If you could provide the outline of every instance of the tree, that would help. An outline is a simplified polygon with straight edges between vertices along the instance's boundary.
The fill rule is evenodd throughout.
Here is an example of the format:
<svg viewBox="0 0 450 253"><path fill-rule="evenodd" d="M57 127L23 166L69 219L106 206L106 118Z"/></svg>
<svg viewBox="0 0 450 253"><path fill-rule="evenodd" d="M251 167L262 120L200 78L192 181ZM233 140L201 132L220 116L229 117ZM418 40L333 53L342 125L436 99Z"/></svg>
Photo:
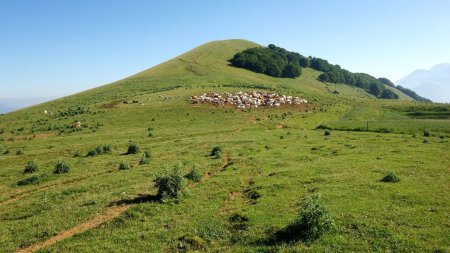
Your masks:
<svg viewBox="0 0 450 253"><path fill-rule="evenodd" d="M320 81L325 82L329 82L329 77L327 73L322 73L324 74L319 75L319 77L318 77Z"/></svg>
<svg viewBox="0 0 450 253"><path fill-rule="evenodd" d="M297 65L292 63L290 63L285 66L285 67L282 74L283 77L294 78L300 76L301 72L301 68Z"/></svg>
<svg viewBox="0 0 450 253"><path fill-rule="evenodd" d="M395 86L389 79L382 77L383 78L378 78L378 79L381 83L395 88Z"/></svg>
<svg viewBox="0 0 450 253"><path fill-rule="evenodd" d="M392 91L388 89L384 89L381 93L380 98L387 99L397 99L400 97L397 94Z"/></svg>
<svg viewBox="0 0 450 253"><path fill-rule="evenodd" d="M377 97L381 94L382 89L380 84L376 83L372 83L369 88L371 94Z"/></svg>

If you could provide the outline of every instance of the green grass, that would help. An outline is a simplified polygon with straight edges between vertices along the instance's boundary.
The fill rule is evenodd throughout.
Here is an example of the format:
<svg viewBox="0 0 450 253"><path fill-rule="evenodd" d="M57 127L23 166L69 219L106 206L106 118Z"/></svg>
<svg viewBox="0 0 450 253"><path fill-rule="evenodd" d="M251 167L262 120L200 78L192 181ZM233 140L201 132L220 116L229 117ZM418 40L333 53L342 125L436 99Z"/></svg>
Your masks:
<svg viewBox="0 0 450 253"><path fill-rule="evenodd" d="M117 218L41 250L41 252L168 252L181 251L180 244L210 252L291 252L302 251L323 252L338 251L425 252L449 250L449 180L448 153L450 120L409 117L408 113L434 111L437 106L447 110L449 106L407 101L376 100L365 92L345 85L324 84L315 80L319 73L306 68L298 79L278 79L228 66L226 60L238 51L256 45L245 41L234 40L210 43L151 69L112 84L16 112L0 116L0 129L4 129L0 143L0 252L11 252L34 244L95 217L119 202L131 202L131 208ZM261 108L244 111L207 105L192 105L187 102L188 96L214 90L231 91L256 89L250 85L287 94L301 96L311 102L307 107ZM272 236L296 220L301 200L314 193L319 193L335 224L335 229L312 242L271 243ZM194 166L203 179L198 182L188 181L187 192L177 201L162 203L151 199L158 193L152 181L165 168L180 164L182 176L188 174ZM70 116L44 116L43 111L53 105L55 111L81 107L89 108L89 112ZM139 165L143 153L126 155L130 141L137 143L141 151L151 150L151 162ZM35 175L23 174L24 164L36 160L40 168L31 183L22 185L16 183ZM379 182L389 171L395 171L402 181L393 184ZM70 167L70 173L57 175L52 173L60 159ZM101 155L86 158L87 152L106 144L109 151ZM334 128L330 135L324 136L324 130L316 129L320 123ZM82 130L73 131L70 127L75 120L83 122ZM222 148L221 157L209 156L216 145ZM369 120L369 132L343 131L366 126ZM120 162L127 162L133 169L119 170ZM388 133L370 131L372 127L389 129ZM423 126L431 132L431 137L423 137ZM159 95L176 98L171 100L160 100ZM122 102L140 100L144 105ZM15 155L18 149L24 150L23 155ZM338 89L339 96L329 92ZM83 155L74 158L76 151ZM153 137L148 136L150 127Z"/></svg>

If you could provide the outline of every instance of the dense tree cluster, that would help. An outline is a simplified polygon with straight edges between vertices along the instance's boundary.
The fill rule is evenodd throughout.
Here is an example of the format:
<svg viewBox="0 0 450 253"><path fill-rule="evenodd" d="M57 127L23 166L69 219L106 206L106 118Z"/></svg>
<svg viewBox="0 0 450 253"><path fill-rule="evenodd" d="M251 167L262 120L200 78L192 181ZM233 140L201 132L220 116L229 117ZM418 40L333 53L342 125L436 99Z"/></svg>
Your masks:
<svg viewBox="0 0 450 253"><path fill-rule="evenodd" d="M230 61L233 66L250 70L258 73L262 73L276 77L283 77L294 78L300 76L302 72L302 67L305 68L309 67L318 71L324 72L318 78L320 81L334 83L343 83L351 86L355 86L363 89L377 97L387 99L399 99L398 94L386 86L390 86L399 90L417 101L431 101L418 95L413 91L400 86L396 86L388 79L383 77L378 79L366 73L353 73L336 65L330 64L327 60L310 56L306 57L296 52L291 52L271 44L267 47L256 47L245 50L234 55Z"/></svg>
<svg viewBox="0 0 450 253"><path fill-rule="evenodd" d="M283 77L294 78L301 75L301 67L309 67L309 59L297 53L289 51L271 44L267 48L259 47L251 48L235 54L233 58L230 61L233 66L247 69L259 73L263 73L275 77Z"/></svg>
<svg viewBox="0 0 450 253"><path fill-rule="evenodd" d="M399 85L397 86L388 79L386 78L378 78L379 81L386 85L390 86L399 90L410 97L417 101L421 101L430 102L432 101L428 99L420 96L415 92L409 89L403 87Z"/></svg>
<svg viewBox="0 0 450 253"><path fill-rule="evenodd" d="M312 58L310 61L310 67L316 70L323 72L318 79L324 82L339 83L343 83L349 85L358 87L364 89L373 95L380 98L389 99L398 99L399 97L396 93L389 89L384 86L385 85L396 87L389 79L385 78L380 78L378 79L368 74L364 73L353 73L345 69L343 69L338 65L332 65L326 60L319 58Z"/></svg>
<svg viewBox="0 0 450 253"><path fill-rule="evenodd" d="M405 94L417 101L431 102L432 101L428 99L420 96L415 92L409 89L403 87L399 85L395 87Z"/></svg>

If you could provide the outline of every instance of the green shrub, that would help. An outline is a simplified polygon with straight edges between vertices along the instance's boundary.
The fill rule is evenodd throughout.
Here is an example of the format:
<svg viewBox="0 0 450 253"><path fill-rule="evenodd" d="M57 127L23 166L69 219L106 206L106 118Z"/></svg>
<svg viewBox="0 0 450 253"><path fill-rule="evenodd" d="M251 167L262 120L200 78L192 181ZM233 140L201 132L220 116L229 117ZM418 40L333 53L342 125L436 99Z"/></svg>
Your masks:
<svg viewBox="0 0 450 253"><path fill-rule="evenodd" d="M25 167L23 172L24 174L29 173L33 173L37 171L38 169L38 165L36 161L28 161L28 162Z"/></svg>
<svg viewBox="0 0 450 253"><path fill-rule="evenodd" d="M144 152L139 163L141 165L145 164L149 164L151 159L151 155L149 151L144 151Z"/></svg>
<svg viewBox="0 0 450 253"><path fill-rule="evenodd" d="M79 150L75 151L73 158L74 157L81 157L82 155L80 151Z"/></svg>
<svg viewBox="0 0 450 253"><path fill-rule="evenodd" d="M16 155L23 155L24 154L24 150L23 149L19 149L16 151Z"/></svg>
<svg viewBox="0 0 450 253"><path fill-rule="evenodd" d="M70 168L65 162L61 161L59 161L56 165L54 170L53 172L54 174L58 174L69 173L70 172Z"/></svg>
<svg viewBox="0 0 450 253"><path fill-rule="evenodd" d="M325 136L329 136L331 134L329 130L325 130L324 133Z"/></svg>
<svg viewBox="0 0 450 253"><path fill-rule="evenodd" d="M400 180L400 178L395 172L391 171L379 181L384 182L389 182L393 183L401 181Z"/></svg>
<svg viewBox="0 0 450 253"><path fill-rule="evenodd" d="M231 223L232 227L235 231L243 231L248 229L248 224L249 218L246 216L236 213L235 213L229 217L229 222Z"/></svg>
<svg viewBox="0 0 450 253"><path fill-rule="evenodd" d="M119 170L129 170L131 167L129 163L125 162L121 162L119 165Z"/></svg>
<svg viewBox="0 0 450 253"><path fill-rule="evenodd" d="M95 148L96 153L99 154L103 154L104 150L102 146L99 146Z"/></svg>
<svg viewBox="0 0 450 253"><path fill-rule="evenodd" d="M98 153L96 149L88 151L87 155L85 156L89 157L93 157L98 155Z"/></svg>
<svg viewBox="0 0 450 253"><path fill-rule="evenodd" d="M156 177L153 181L155 185L158 190L158 195L161 199L172 198L178 198L184 193L185 189L185 178L181 175L181 171L180 166L175 166L170 170L166 168L159 174Z"/></svg>
<svg viewBox="0 0 450 253"><path fill-rule="evenodd" d="M290 225L276 233L276 239L279 241L285 241L289 242L301 240L307 242L313 241L317 239L322 235L332 229L334 225L334 222L325 206L321 203L320 195L315 194L308 197L301 203L299 215L296 221Z"/></svg>
<svg viewBox="0 0 450 253"><path fill-rule="evenodd" d="M210 156L214 156L215 157L219 156L219 158L222 152L222 148L219 146L215 146L214 148L213 146L212 152L211 150Z"/></svg>
<svg viewBox="0 0 450 253"><path fill-rule="evenodd" d="M424 130L423 133L424 137L430 137L431 136L431 132L428 130Z"/></svg>
<svg viewBox="0 0 450 253"><path fill-rule="evenodd" d="M38 184L40 181L40 177L38 176L31 176L31 177L18 181L17 184L19 186L21 186L33 184Z"/></svg>
<svg viewBox="0 0 450 253"><path fill-rule="evenodd" d="M254 201L258 200L261 196L259 192L258 192L254 189L248 189L244 192L246 197Z"/></svg>
<svg viewBox="0 0 450 253"><path fill-rule="evenodd" d="M112 146L110 144L106 144L102 146L103 154L111 154L113 150Z"/></svg>
<svg viewBox="0 0 450 253"><path fill-rule="evenodd" d="M10 149L6 149L3 153L3 154L7 155L5 154L10 154Z"/></svg>
<svg viewBox="0 0 450 253"><path fill-rule="evenodd" d="M195 251L195 252L200 251L204 251L204 247L205 241L200 237L196 235L187 234L177 239L179 240L178 249L182 251L182 252L186 252Z"/></svg>
<svg viewBox="0 0 450 253"><path fill-rule="evenodd" d="M136 143L131 143L128 145L127 154L136 154L140 152L140 148L138 144Z"/></svg>
<svg viewBox="0 0 450 253"><path fill-rule="evenodd" d="M194 165L192 169L188 174L187 173L185 177L190 180L194 182L199 182L201 180L202 176L201 174L195 166Z"/></svg>

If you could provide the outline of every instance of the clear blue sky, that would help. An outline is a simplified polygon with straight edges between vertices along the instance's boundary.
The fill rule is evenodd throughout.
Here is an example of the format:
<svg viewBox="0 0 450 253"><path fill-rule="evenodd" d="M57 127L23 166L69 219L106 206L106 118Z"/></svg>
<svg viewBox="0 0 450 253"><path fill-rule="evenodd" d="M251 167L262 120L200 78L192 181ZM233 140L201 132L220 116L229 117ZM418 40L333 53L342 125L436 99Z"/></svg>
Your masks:
<svg viewBox="0 0 450 253"><path fill-rule="evenodd" d="M235 38L242 38L264 45L271 43L302 54L320 57L355 72L365 72L378 77L385 76L394 81L419 68L429 68L436 64L450 61L450 0L419 1L403 0L340 0L244 1L203 0L179 1L163 0L159 1L79 0L75 1L61 0L0 0L0 98L33 97L56 97L73 93L120 79L160 63L208 41Z"/></svg>

